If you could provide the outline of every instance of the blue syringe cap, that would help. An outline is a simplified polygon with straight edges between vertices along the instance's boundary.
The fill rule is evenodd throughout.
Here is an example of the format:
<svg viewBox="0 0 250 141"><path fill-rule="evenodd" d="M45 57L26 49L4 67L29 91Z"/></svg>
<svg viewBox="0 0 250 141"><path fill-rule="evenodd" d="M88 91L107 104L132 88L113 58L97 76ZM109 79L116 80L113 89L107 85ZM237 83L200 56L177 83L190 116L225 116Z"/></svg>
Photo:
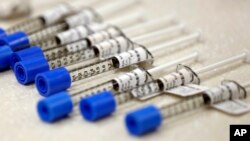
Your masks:
<svg viewBox="0 0 250 141"><path fill-rule="evenodd" d="M67 117L72 111L73 109L73 103L71 98L69 94L66 91L64 92L57 93L57 94L50 97L44 99L38 102L37 107L37 111L39 116L41 120L51 123L63 118Z"/></svg>
<svg viewBox="0 0 250 141"><path fill-rule="evenodd" d="M38 74L35 79L35 81L36 87L40 94L43 96L47 97L64 90L68 89L71 85L71 79L70 74L66 68L62 67L58 68L53 70Z"/></svg>
<svg viewBox="0 0 250 141"><path fill-rule="evenodd" d="M18 51L13 53L11 56L10 60L11 68L13 68L16 62L18 62L26 60L30 60L34 58L38 58L41 57L45 58L45 57L41 48L37 46L33 46L33 47Z"/></svg>
<svg viewBox="0 0 250 141"><path fill-rule="evenodd" d="M2 71L6 70L10 68L10 58L13 52L9 46L0 46L0 71Z"/></svg>
<svg viewBox="0 0 250 141"><path fill-rule="evenodd" d="M102 92L95 94L97 95L92 96L82 99L79 106L80 106L80 110L82 115L86 120L91 121L95 121L108 116L112 114L115 111L116 107L116 102L114 97L111 91L104 91Z"/></svg>
<svg viewBox="0 0 250 141"><path fill-rule="evenodd" d="M132 112L128 113L125 118L125 123L128 130L131 134L136 136L140 136L147 133L151 132L155 130L161 125L162 121L162 116L160 110L156 107L152 105L145 107Z"/></svg>
<svg viewBox="0 0 250 141"><path fill-rule="evenodd" d="M5 36L7 37L0 38L0 45L7 45L14 51L16 51L24 48L29 47L29 40L27 34L24 32L15 32L15 33Z"/></svg>
<svg viewBox="0 0 250 141"><path fill-rule="evenodd" d="M49 66L47 60L45 58L41 57L39 57L39 58L17 62L14 67L14 71L16 78L20 84L26 85L27 84L33 83L35 79L36 75L42 72L45 72L49 70Z"/></svg>
<svg viewBox="0 0 250 141"><path fill-rule="evenodd" d="M6 35L6 33L4 29L2 28L0 28L0 38L7 36Z"/></svg>

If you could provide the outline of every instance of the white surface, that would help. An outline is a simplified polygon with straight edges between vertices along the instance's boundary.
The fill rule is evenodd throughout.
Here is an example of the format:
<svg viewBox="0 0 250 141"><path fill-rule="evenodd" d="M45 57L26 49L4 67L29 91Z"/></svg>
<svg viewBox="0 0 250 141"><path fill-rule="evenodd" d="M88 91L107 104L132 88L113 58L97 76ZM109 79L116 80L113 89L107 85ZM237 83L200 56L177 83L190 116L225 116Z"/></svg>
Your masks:
<svg viewBox="0 0 250 141"><path fill-rule="evenodd" d="M237 117L226 115L218 111L211 109L204 109L178 117L166 121L159 131L140 138L136 138L129 135L125 129L123 121L125 112L137 106L142 106L137 102L132 102L123 106L111 117L95 123L89 123L82 119L80 115L76 113L68 119L52 124L48 124L41 122L36 113L36 103L41 97L37 93L33 86L29 86L25 87L18 84L15 79L11 71L8 71L0 74L0 130L0 141L43 141L48 140L52 141L83 140L89 141L104 140L117 140L121 141L126 140L133 140L154 141L158 140L167 141L185 141L189 140L196 141L209 141L214 140L225 141L229 140L229 124L250 124L250 114ZM216 61L239 53L244 49L250 50L250 27L250 1L220 0L208 0L210 1L192 0L179 1L173 0L145 0L144 3L148 10L148 14L152 17L160 18L165 15L175 12L179 19L185 22L190 29L200 29L204 35L204 44L197 46L164 56L157 60L156 64L173 59L189 52L195 48L200 48L202 56L201 59L202 61L198 66L211 63ZM211 75L207 76L203 84L209 86L217 85L223 78L232 79L242 82L248 81L250 77L250 65L235 64L228 68L223 69L227 73L221 73L217 71L215 76L210 78ZM147 102L150 103L164 100L170 103L179 99L177 98L164 95ZM1 26L7 26L14 23L14 21L5 22L0 23ZM250 103L249 97L246 101Z"/></svg>

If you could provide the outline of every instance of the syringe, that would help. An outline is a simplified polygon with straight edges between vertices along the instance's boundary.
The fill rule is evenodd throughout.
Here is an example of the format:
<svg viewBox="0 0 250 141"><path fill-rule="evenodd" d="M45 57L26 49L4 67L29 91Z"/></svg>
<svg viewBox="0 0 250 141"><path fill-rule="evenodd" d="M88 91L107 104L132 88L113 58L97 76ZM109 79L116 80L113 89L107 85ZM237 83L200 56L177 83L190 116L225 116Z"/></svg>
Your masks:
<svg viewBox="0 0 250 141"><path fill-rule="evenodd" d="M61 3L47 10L42 14L36 17L31 18L20 23L9 28L5 31L4 29L0 29L1 30L0 35L2 35L6 36L7 34L11 34L18 31L22 31L26 33L27 34L31 34L44 28L51 25L56 24L60 22L66 17L73 14L77 13L78 11L74 5L74 2L68 3L64 2L66 3ZM79 6L79 7L80 10L81 9L80 7L83 7L83 5ZM91 2L88 4L91 5ZM86 4L87 6L87 3Z"/></svg>
<svg viewBox="0 0 250 141"><path fill-rule="evenodd" d="M44 55L45 54L48 59L54 59L60 57L59 52L61 55L61 51L63 51L63 47L59 47L54 49L49 50L51 51L47 51L46 50L46 46L48 45L43 44L42 46L38 46L36 47L41 47L41 49L33 49L27 48L20 51L16 51L16 53L11 50L9 51L11 52L4 52L5 55L1 56L0 58L1 64L0 66L1 70L7 70L10 65L12 69L13 68L15 63L22 60L28 60L29 58L32 59L35 57L43 57ZM73 37L75 41L76 39L77 38L84 38L88 36L88 35L98 31L101 30L102 27L104 28L106 24L103 23L103 26L101 25L99 26L96 24L81 26L80 29L81 33L76 31L75 29L74 29L60 33L56 35L62 36L62 34L64 38L70 38L67 36L76 36L78 37ZM132 15L131 16L131 17L124 18L122 19L116 19L116 22L113 24L117 24L121 26L122 27L126 26L128 24L137 22L141 16L140 12L138 15L137 13ZM3 47L1 48L0 49L0 53L1 51L2 50L7 50L3 48L9 48L7 47ZM122 24L122 21L125 20L124 24ZM42 50L46 51L46 52L44 54ZM59 54L54 54L57 53ZM52 55L50 56L47 55Z"/></svg>
<svg viewBox="0 0 250 141"><path fill-rule="evenodd" d="M48 10L51 7L60 5L58 3L62 4L62 2L61 0L45 1L35 1L35 2L31 0L7 0L9 1L5 1L0 4L0 19L13 19L19 17L17 18L27 17L34 13L35 12L37 12L37 9L41 9L49 6ZM92 6L94 3L90 1L86 2L84 2L85 7L86 6L88 5L88 7L90 3ZM76 5L74 0L70 2L75 4L73 5ZM87 4L88 2L89 4Z"/></svg>
<svg viewBox="0 0 250 141"><path fill-rule="evenodd" d="M88 49L88 47L94 47L92 46L87 46L87 41L84 39L79 41L71 43L51 49L42 51L41 50L33 51L28 51L30 50L13 53L12 57L10 59L10 63L12 67L17 62L26 60L31 59L35 56L46 56L46 59L51 60L65 56L71 53L76 53L85 49ZM109 30L107 31L108 35L113 35L108 37L113 37L124 36L128 34L129 36L130 34L129 38L142 35L143 34L147 33L148 30L143 30L146 32L140 32L139 34L135 34L135 36L131 33L135 32L130 30L133 29L149 28L155 24L169 23L173 21L173 16L169 16L171 17L166 17L160 20L156 20L148 21L144 23L135 26L123 28L123 32L120 32L118 28L110 28L118 31L114 33L119 33L117 34L111 34L115 32L112 32L108 33L108 31L112 31L114 30ZM133 14L126 18L123 18L119 20L116 19L113 23L115 23L121 27L121 25L129 25L129 23L133 23L134 19L136 19L141 15L135 14ZM58 35L62 33L60 33L56 36L64 36L65 37L73 34L66 32L61 34L66 34L65 36L63 35ZM61 38L57 40L63 40ZM119 23L124 23L122 24Z"/></svg>
<svg viewBox="0 0 250 141"><path fill-rule="evenodd" d="M194 70L186 66L181 67L183 68L178 68L176 72L171 73L158 79L159 80L144 85L134 89L131 93L132 93L134 97L138 99L142 99L144 97L148 97L157 96L154 94L161 92L165 92L169 90L170 89L180 86L192 83L200 83L200 80L199 75L201 75L204 73L212 71L218 68L218 67L222 67L231 63L234 63L238 61L244 61L248 62L249 60L249 54L246 50L246 52L240 54L221 61L204 67Z"/></svg>
<svg viewBox="0 0 250 141"><path fill-rule="evenodd" d="M145 83L150 81L155 80L156 74L163 73L165 72L165 69L170 70L167 68L169 68L176 65L181 62L188 61L196 61L198 57L198 52L195 52L187 56L183 57L171 62L171 63L164 64L157 67L152 68L148 70L146 70L142 68L138 68L133 71L127 73L119 76L115 78L110 81L99 84L87 89L86 89L81 86L85 85L84 83L80 83L76 85L70 89L71 95L72 95L76 96L77 94L80 99L82 96L93 95L98 92L100 92L104 90L109 90L117 92L124 92L139 86ZM112 84L112 87L104 87L108 84ZM71 93L76 93L74 94ZM78 95L80 94L81 96Z"/></svg>
<svg viewBox="0 0 250 141"><path fill-rule="evenodd" d="M137 136L140 136L150 132L154 131L161 126L162 123L165 119L197 109L207 105L209 106L231 100L243 99L247 97L247 93L246 89L250 87L250 81L245 83L241 85L234 81L229 81L225 83L223 83L217 87L212 88L207 90L201 95L195 96L170 105L166 103L160 106L151 105L138 109L127 114L125 120L126 127L130 134Z"/></svg>
<svg viewBox="0 0 250 141"><path fill-rule="evenodd" d="M111 91L105 91L103 92L97 93L97 94L88 98L82 99L80 103L80 107L83 117L89 121L95 121L104 117L106 117L112 114L115 110L117 106L125 103L132 100L133 99L137 97L133 97L134 93L123 93L119 95L118 95ZM176 85L175 87L189 83L193 82L195 76L193 76L193 71L191 74L189 69L184 69L177 75L169 74L174 78L172 79L164 79L166 82L171 83L171 82ZM220 66L226 65L226 64L245 59L247 55L246 53L239 55L222 61L211 65L204 68L208 68L209 67L210 69L206 69L208 72L211 69L215 69L216 68ZM162 90L161 87L152 87L152 85L150 85L147 90L146 92L150 92L155 91L159 92ZM197 72L201 72L200 70L204 70L203 68L202 68L202 69L197 70ZM134 89L138 89L142 87L144 88L144 84L143 86L139 86L139 88ZM159 80L166 77L161 77L163 78L156 79ZM105 109L110 109L108 110L103 110ZM181 81L182 83L178 82ZM174 86L170 87L173 88ZM148 82L151 83L153 82Z"/></svg>
<svg viewBox="0 0 250 141"><path fill-rule="evenodd" d="M43 43L39 42L41 39L46 40L42 37L51 38L56 41L52 36L52 35L56 37L57 37L57 35L53 35L60 31L59 27L58 30L56 28L52 30L48 29L45 29L29 36L27 36L22 32L18 32L14 34L10 35L4 39L0 41L1 45L1 41L5 43L2 44L8 44L1 47L0 46L0 50L1 58L0 56L1 65L0 70L8 70L11 64L10 61L9 62L12 53L19 50L24 50L22 49L27 48L33 45L41 45L40 47L44 50L46 50L50 44L50 40L48 41L44 41ZM68 40L63 43L65 43L84 38L88 35L101 30L110 26L106 24L92 24L90 25L80 26L74 29L64 32L60 33L59 32L58 37L65 39L67 39L68 37ZM124 20L121 24L121 20L118 20L119 24L123 27L123 25L128 25L136 23L141 15L136 13L131 15L133 17L129 17L122 19ZM33 56L37 56L35 55L36 53L38 57L42 55L38 55L39 53L43 54L40 52L28 52ZM54 42L55 46L59 45L62 43L58 42ZM70 36L74 37L69 40L69 37L69 36ZM26 57L24 58L28 58L27 53L25 53ZM37 50L32 50L35 51L39 51Z"/></svg>
<svg viewBox="0 0 250 141"><path fill-rule="evenodd" d="M67 92L61 92L55 95L53 95L38 102L38 113L41 119L46 122L53 122L64 117L68 115L73 111L73 107L77 106L81 99L97 92L105 90L119 91L120 90L127 90L137 86L153 80L154 79L156 79L152 76L160 72L164 72L170 68L182 62L189 61L195 61L198 56L198 52L195 52L187 56L180 58L177 60L167 63L161 65L148 70L146 70L142 68L138 68L130 72L121 75L109 81L102 83L90 88L86 89L84 89L79 86L78 89L74 90L70 90ZM60 110L63 109L65 110Z"/></svg>
<svg viewBox="0 0 250 141"><path fill-rule="evenodd" d="M117 54L133 49L137 46L139 46L136 42L141 42L147 40L149 40L158 36L161 36L165 34L171 34L171 32L176 32L176 29L178 32L182 31L183 27L184 26L180 25L169 29L170 28L163 29L160 31L156 31L152 33L148 33L148 34L133 38L135 42L131 41L131 40L125 37L118 37L112 40L104 42L104 46L101 42L99 47L105 47L101 51L103 52L96 52L96 47L90 48L76 53L70 54L64 57L53 60L47 61L44 57L38 58L34 58L31 60L19 61L14 67L14 69L15 75L19 83L24 84L29 84L33 82L34 82L35 78L36 75L50 70L50 69L54 69L63 66L67 66L78 63L88 60L96 58L97 61L99 61L98 57L99 58L109 58ZM23 78L24 73L25 74L25 78ZM22 68L21 72L20 73L20 68ZM108 42L108 47L107 45Z"/></svg>
<svg viewBox="0 0 250 141"><path fill-rule="evenodd" d="M61 32L57 34L49 39L45 41L40 42L36 45L39 45L45 47L43 48L44 50L49 49L63 45L64 45L75 42L81 40L85 39L88 36L92 34L97 33L104 30L111 28L118 28L117 30L123 29L124 28L125 29L132 25L133 25L137 24L146 20L144 16L143 15L143 11L138 11L137 13L133 13L128 16L122 16L106 22L96 23L98 22L86 24L77 26L73 28L71 28L63 32ZM111 23L113 24L108 24ZM45 33L44 36L46 35Z"/></svg>
<svg viewBox="0 0 250 141"><path fill-rule="evenodd" d="M113 70L117 70L133 65L137 64L152 63L154 55L153 54L159 52L157 51L162 51L172 47L177 47L178 45L182 45L188 42L189 45L197 41L200 36L200 32L196 32L186 35L174 40L165 42L157 46L152 47L148 49L142 46L129 51L121 53L110 58L102 61L98 63L94 63L86 66L84 62L73 65L66 67L62 67L43 73L36 75L36 85L38 89L44 93L52 94L58 92L65 90L71 86L71 84L77 81ZM57 75L60 74L60 77Z"/></svg>
<svg viewBox="0 0 250 141"><path fill-rule="evenodd" d="M39 45L43 47L43 49L47 49L59 46L60 45L67 44L81 39L86 38L87 35L106 29L110 26L113 26L102 22L104 21L99 19L101 18L95 14L92 9L85 9L80 12L74 15L65 18L64 22L61 23L53 26L51 26L41 31L35 33L31 35L30 40L30 42L34 43L35 45ZM130 18L126 15L121 15L118 18L114 19L111 17L109 17L113 19L106 19L108 23L112 23L121 27L125 27L129 25L137 23L138 21L142 19L142 15L143 11L141 10L136 13L130 13ZM121 8L129 6L134 3L136 2L134 1L132 2L126 3L126 5L125 6L123 2L118 2L113 6L117 6L122 5ZM106 12L102 10L104 9L99 9L99 12L104 16L109 13ZM120 10L116 8L112 8L111 10L115 13L119 12ZM106 10L105 6L103 7ZM128 19L128 21L125 20ZM109 4L108 7L110 6Z"/></svg>
<svg viewBox="0 0 250 141"><path fill-rule="evenodd" d="M83 39L84 38L74 38L75 42L72 42L73 40L70 41L71 43L68 41L65 41L64 38L69 38L68 35L71 35L67 33L65 34L67 35L63 35L64 33L60 35L58 34L55 39L50 40L46 43L45 41L46 45L43 45L43 43L39 44L42 46L46 46L49 41L50 46L55 46L59 43L60 44L66 44L62 46L55 49L50 49L51 53L56 54L52 56L57 56L57 53L54 52L56 52L71 53L80 51L89 47L93 47L94 45L102 42L106 40L114 38L119 36L132 37L138 36L146 33L150 31L149 29L156 24L169 23L173 22L173 16L169 16L161 19L147 21L144 23L140 24L130 27L123 28L121 29L115 26L110 25L104 27L108 27L102 31L92 34ZM129 21L136 19L135 17L131 17L134 15L130 15L127 20L125 19L113 21L113 23L117 23L114 25L129 25ZM147 29L137 33L134 33L135 31L140 29L141 30L143 28ZM45 56L49 56L51 54L47 53L49 54ZM75 41L78 40L80 41ZM65 43L70 43L68 44Z"/></svg>

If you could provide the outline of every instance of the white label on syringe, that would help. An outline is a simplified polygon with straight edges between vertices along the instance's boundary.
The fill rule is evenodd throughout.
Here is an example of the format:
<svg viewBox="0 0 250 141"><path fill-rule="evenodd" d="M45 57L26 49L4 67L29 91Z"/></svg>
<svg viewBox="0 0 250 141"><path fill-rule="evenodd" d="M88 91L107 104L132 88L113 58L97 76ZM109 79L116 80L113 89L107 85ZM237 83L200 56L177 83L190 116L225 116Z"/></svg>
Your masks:
<svg viewBox="0 0 250 141"><path fill-rule="evenodd" d="M114 56L114 58L119 62L117 62L118 64L117 65L115 64L118 68L122 68L132 65L148 60L153 58L152 57L150 53L144 48L140 47L137 48L133 50L129 50L128 52L124 52L118 55Z"/></svg>
<svg viewBox="0 0 250 141"><path fill-rule="evenodd" d="M57 36L56 36L59 40L61 44L61 45L70 43L84 38L88 36L89 35L89 31L88 30L85 26L81 25L83 26L79 26L75 28L70 29L64 32L57 34Z"/></svg>
<svg viewBox="0 0 250 141"><path fill-rule="evenodd" d="M178 70L178 72L174 72L165 76L160 78L159 80L163 85L163 91L166 92L170 89L175 87L187 84L192 82L193 78L193 73L190 71L186 69L182 69Z"/></svg>
<svg viewBox="0 0 250 141"><path fill-rule="evenodd" d="M87 10L84 10L77 14L69 17L67 19L66 17L66 22L70 29L71 28L76 27L80 25L88 24L95 21L96 17L95 18L95 13L93 11L89 10L85 9Z"/></svg>
<svg viewBox="0 0 250 141"><path fill-rule="evenodd" d="M93 23L94 24L85 25L81 25L74 28L68 30L64 32L57 34L57 38L59 39L61 44L66 44L82 39L86 38L87 36L94 33L95 32L101 31L102 30L106 28L107 28L108 25L107 24Z"/></svg>
<svg viewBox="0 0 250 141"><path fill-rule="evenodd" d="M147 72L143 70L138 68L139 69L136 69L129 73L124 74L114 79L114 80L118 85L118 91L121 92L129 90L139 86L145 83L147 80L148 79L147 77L150 77ZM149 79L153 80L152 79L152 78L149 78Z"/></svg>
<svg viewBox="0 0 250 141"><path fill-rule="evenodd" d="M147 84L138 87L132 90L131 93L134 97L135 98L141 100L145 100L151 98L160 94L160 90L159 86L157 82L151 82L149 83L145 83Z"/></svg>
<svg viewBox="0 0 250 141"><path fill-rule="evenodd" d="M208 97L209 95L210 100L210 104L213 104L221 102L225 100L229 100L230 98L230 92L226 86L222 85L219 86L211 89L210 89L205 92Z"/></svg>
<svg viewBox="0 0 250 141"><path fill-rule="evenodd" d="M83 32L80 33L84 33L84 31L84 30L80 30L77 32L72 31L77 35L74 35L77 37L73 39L70 38L72 38L70 34L65 35L65 37L61 37L61 39L59 39L64 41L68 39L69 39L71 40L69 41L74 43L67 44L66 47L69 53L70 52L76 52L87 48L88 47L87 42L84 38L85 38L89 35L96 32L100 31L104 29L108 26L107 24L93 23L93 24L82 26L80 27L85 28L86 28L86 35L82 34L76 34L79 33L81 31L83 31ZM67 41L68 43L70 42L68 41ZM63 43L66 44L66 42ZM79 41L76 40L81 40ZM74 42L75 41L77 42Z"/></svg>
<svg viewBox="0 0 250 141"><path fill-rule="evenodd" d="M98 32L87 37L87 39L89 43L90 46L92 46L102 42L106 40L111 39L118 36L122 35L121 30L120 32L117 28L111 27L106 30Z"/></svg>
<svg viewBox="0 0 250 141"><path fill-rule="evenodd" d="M228 84L221 85L217 87L212 88L206 91L205 93L210 99L210 104L214 104L225 101L232 99L237 99L242 98L241 93L238 87L235 83L226 83Z"/></svg>
<svg viewBox="0 0 250 141"><path fill-rule="evenodd" d="M228 83L222 84L224 85L229 89L232 95L231 94L231 99L240 99L244 98L244 97L239 88L236 84L237 83L230 82Z"/></svg>
<svg viewBox="0 0 250 141"><path fill-rule="evenodd" d="M69 5L65 4L61 4L59 5L53 9L50 10L45 12L41 17L42 17L45 23L45 25L50 25L54 24L60 20L65 16L73 12L73 10Z"/></svg>
<svg viewBox="0 0 250 141"><path fill-rule="evenodd" d="M133 49L134 49L134 45L130 40L125 37L121 36L122 37L119 37L102 42L96 45L95 46L95 47L98 51L100 59L102 60L112 57L117 54L120 53Z"/></svg>
<svg viewBox="0 0 250 141"><path fill-rule="evenodd" d="M65 45L66 49L67 47L68 52L73 52L71 53L76 52L82 50L87 49L88 45L87 46L87 41L86 40L82 40L80 41L79 41Z"/></svg>
<svg viewBox="0 0 250 141"><path fill-rule="evenodd" d="M215 104L212 105L212 107L218 110L231 115L239 115L244 114L250 112L250 105L240 100L229 100Z"/></svg>

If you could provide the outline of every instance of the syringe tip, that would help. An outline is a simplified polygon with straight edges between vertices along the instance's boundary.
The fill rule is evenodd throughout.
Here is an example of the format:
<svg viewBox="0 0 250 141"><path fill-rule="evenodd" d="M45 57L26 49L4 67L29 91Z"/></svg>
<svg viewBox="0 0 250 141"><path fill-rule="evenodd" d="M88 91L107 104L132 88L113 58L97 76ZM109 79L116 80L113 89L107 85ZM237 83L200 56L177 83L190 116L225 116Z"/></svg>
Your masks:
<svg viewBox="0 0 250 141"><path fill-rule="evenodd" d="M0 46L0 55L1 53L0 58L0 71L4 71L10 68L10 58L13 52L11 48L9 46L3 45L5 46Z"/></svg>
<svg viewBox="0 0 250 141"><path fill-rule="evenodd" d="M57 94L50 97L44 99L38 102L37 107L37 111L40 118L42 120L46 122L51 123L56 121L65 117L70 113L72 112L73 107L73 103L71 98L67 92L61 92Z"/></svg>
<svg viewBox="0 0 250 141"><path fill-rule="evenodd" d="M195 61L199 62L197 61L201 61L201 56L200 58L201 54L201 51L199 49L195 49L194 52L196 56L195 59Z"/></svg>
<svg viewBox="0 0 250 141"><path fill-rule="evenodd" d="M27 84L33 83L35 79L36 75L42 72L48 71L49 70L49 66L47 60L43 57L39 57L31 60L27 60L19 62L17 62L14 66L14 71L16 78L20 84L26 85Z"/></svg>
<svg viewBox="0 0 250 141"><path fill-rule="evenodd" d="M139 136L143 135L147 133L152 132L158 128L161 125L162 121L162 116L159 110L159 109L152 105L148 105L150 106L145 107L129 113L126 115L125 122L127 129L132 135Z"/></svg>
<svg viewBox="0 0 250 141"><path fill-rule="evenodd" d="M204 37L202 33L202 30L200 29L195 30L195 32L193 32L189 29L188 28L184 29L184 32L196 37L198 43L199 42L203 42L204 41Z"/></svg>
<svg viewBox="0 0 250 141"><path fill-rule="evenodd" d="M10 60L11 68L14 68L15 63L26 60L31 60L33 58L45 57L41 48L36 46L33 47L19 51L13 53L11 56Z"/></svg>
<svg viewBox="0 0 250 141"><path fill-rule="evenodd" d="M39 92L41 95L46 97L50 96L55 93L68 89L71 85L71 78L69 73L67 69L63 67L62 67L49 71L41 73L36 76L35 81L36 87Z"/></svg>
<svg viewBox="0 0 250 141"><path fill-rule="evenodd" d="M95 121L108 116L112 114L115 110L116 108L116 104L115 99L111 91L104 91L100 93L98 93L98 94L81 100L80 105L80 110L82 115L86 120L91 121Z"/></svg>

